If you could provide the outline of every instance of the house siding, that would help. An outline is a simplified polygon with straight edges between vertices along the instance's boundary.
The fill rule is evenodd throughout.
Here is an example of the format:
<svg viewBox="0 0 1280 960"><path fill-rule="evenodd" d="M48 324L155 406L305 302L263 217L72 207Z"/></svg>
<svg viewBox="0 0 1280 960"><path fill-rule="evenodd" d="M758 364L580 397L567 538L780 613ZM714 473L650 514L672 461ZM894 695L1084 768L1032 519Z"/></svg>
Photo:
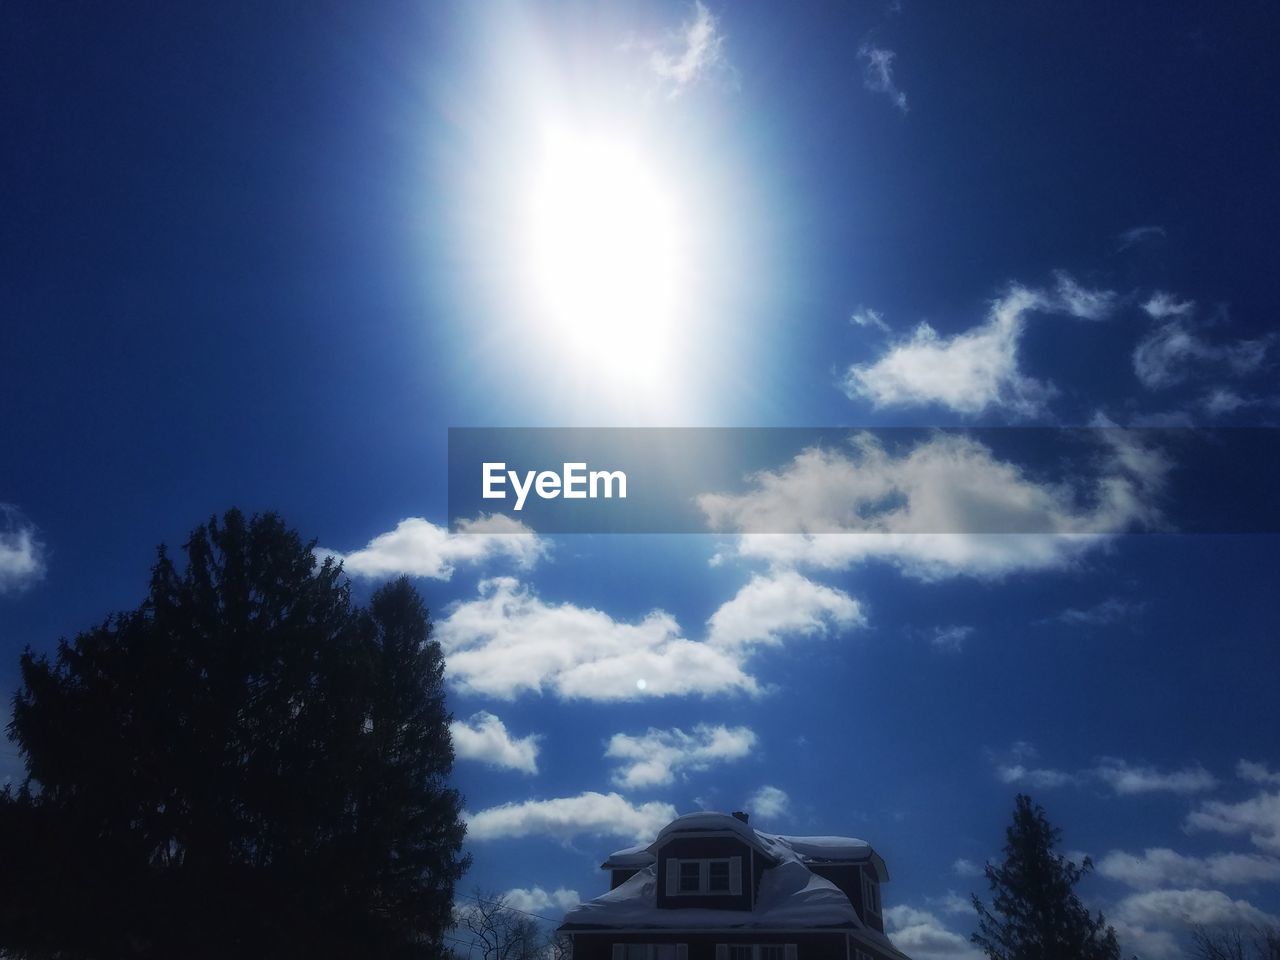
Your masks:
<svg viewBox="0 0 1280 960"><path fill-rule="evenodd" d="M650 932L621 933L601 932L573 932L573 960L612 960L612 948L615 943L687 944L689 960L716 960L715 949L717 944L796 944L798 960L846 960L846 935L842 932L771 932L767 930L720 932L715 931L682 933L654 930ZM857 948L878 960L894 960L888 953L856 941L850 948L848 956L853 958Z"/></svg>

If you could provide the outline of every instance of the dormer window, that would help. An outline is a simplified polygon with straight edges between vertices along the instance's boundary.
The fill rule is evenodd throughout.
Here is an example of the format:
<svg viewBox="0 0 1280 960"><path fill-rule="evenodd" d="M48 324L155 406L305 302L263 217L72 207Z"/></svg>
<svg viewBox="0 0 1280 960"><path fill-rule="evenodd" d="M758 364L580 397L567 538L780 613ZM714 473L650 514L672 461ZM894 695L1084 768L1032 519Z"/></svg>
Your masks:
<svg viewBox="0 0 1280 960"><path fill-rule="evenodd" d="M881 913L879 886L878 882L864 872L863 877L863 902L865 911L869 914L879 917Z"/></svg>
<svg viewBox="0 0 1280 960"><path fill-rule="evenodd" d="M669 896L739 895L741 891L741 857L730 858L684 859L668 858L667 863L667 892Z"/></svg>

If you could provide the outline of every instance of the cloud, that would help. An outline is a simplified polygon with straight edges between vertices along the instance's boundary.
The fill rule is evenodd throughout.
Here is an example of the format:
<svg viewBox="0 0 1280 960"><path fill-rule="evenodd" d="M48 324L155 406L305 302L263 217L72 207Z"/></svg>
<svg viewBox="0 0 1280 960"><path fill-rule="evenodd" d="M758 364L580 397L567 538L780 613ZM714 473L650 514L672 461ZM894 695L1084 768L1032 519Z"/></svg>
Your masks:
<svg viewBox="0 0 1280 960"><path fill-rule="evenodd" d="M615 701L657 696L762 692L758 681L747 672L747 662L759 647L779 645L786 637L824 634L837 627L861 624L860 605L842 592L814 584L791 572L754 578L711 617L706 642L688 640L671 614L655 609L637 622L618 621L602 611L568 604L549 604L511 577L482 580L476 599L454 604L435 632L446 653L446 669L454 685L467 692L506 699L525 693L552 693L564 699Z"/></svg>
<svg viewBox="0 0 1280 960"><path fill-rule="evenodd" d="M1218 781L1207 770L1197 765L1173 771L1160 771L1149 766L1134 766L1119 758L1103 757L1091 772L1092 776L1103 781L1119 795L1132 795L1157 792L1167 792L1184 795L1207 791L1216 788Z"/></svg>
<svg viewBox="0 0 1280 960"><path fill-rule="evenodd" d="M941 920L933 913L904 905L897 905L883 910L889 938L899 950L917 960L983 960L984 955L968 941L967 937L949 930Z"/></svg>
<svg viewBox="0 0 1280 960"><path fill-rule="evenodd" d="M684 639L672 615L656 609L635 623L620 622L600 611L571 604L551 605L510 577L481 581L477 599L457 604L437 626L437 636L446 652L446 669L452 681L466 692L508 699L525 692L551 692L565 699L622 700L653 696L724 693L733 691L758 692L756 681L742 670L742 652Z"/></svg>
<svg viewBox="0 0 1280 960"><path fill-rule="evenodd" d="M1006 295L993 302L985 323L944 339L927 323L921 323L909 337L898 341L875 363L851 365L843 381L843 390L852 399L867 399L877 408L939 405L970 416L992 409L1001 409L1025 418L1041 413L1055 391L1052 386L1024 376L1018 365L1018 348L1028 310L1048 308L1049 302L1041 293L1016 285Z"/></svg>
<svg viewBox="0 0 1280 960"><path fill-rule="evenodd" d="M956 875L966 877L982 876L984 873L984 866L964 858L957 858L952 865L952 870Z"/></svg>
<svg viewBox="0 0 1280 960"><path fill-rule="evenodd" d="M850 322L857 326L867 328L874 328L886 333L890 333L890 328L879 311L870 308L859 306L850 317Z"/></svg>
<svg viewBox="0 0 1280 960"><path fill-rule="evenodd" d="M1159 240L1163 240L1166 236L1166 232L1163 227L1156 225L1146 225L1132 228L1121 233L1117 238L1117 250L1123 251L1132 247Z"/></svg>
<svg viewBox="0 0 1280 960"><path fill-rule="evenodd" d="M1003 755L992 755L997 779L1006 784L1025 786L1038 789L1050 789L1076 783L1078 778L1070 773L1050 768L1034 766L1040 755L1033 745L1026 741L1015 741Z"/></svg>
<svg viewBox="0 0 1280 960"><path fill-rule="evenodd" d="M1267 792L1263 791L1251 798L1235 803L1216 801L1205 801L1185 819L1185 828L1192 831L1208 831L1231 835L1247 834L1254 845L1268 852L1280 854L1280 792Z"/></svg>
<svg viewBox="0 0 1280 960"><path fill-rule="evenodd" d="M500 718L488 712L482 711L473 715L467 722L452 722L450 729L456 754L459 758L479 760L494 766L533 774L537 774L538 735L531 735L521 738L513 738Z"/></svg>
<svg viewBox="0 0 1280 960"><path fill-rule="evenodd" d="M1216 926L1214 925L1240 925L1247 926L1276 923L1277 918L1261 910L1244 900L1234 900L1221 891L1196 888L1157 890L1133 894L1120 901L1114 911L1116 919L1138 927L1162 926L1172 924Z"/></svg>
<svg viewBox="0 0 1280 960"><path fill-rule="evenodd" d="M1240 778L1250 782L1267 785L1273 785L1280 786L1280 772L1273 772L1264 764L1242 759L1238 763L1236 769L1237 774Z"/></svg>
<svg viewBox="0 0 1280 960"><path fill-rule="evenodd" d="M669 96L674 98L697 81L715 72L733 72L724 53L724 37L719 28L717 18L700 2L695 2L692 18L684 23L665 43L650 51L649 66L654 75L666 86Z"/></svg>
<svg viewBox="0 0 1280 960"><path fill-rule="evenodd" d="M735 650L754 645L779 646L785 637L823 635L836 628L865 625L865 618L858 602L839 590L817 584L791 571L781 571L765 576L757 575L732 599L721 606L708 621L708 642L720 648Z"/></svg>
<svg viewBox="0 0 1280 960"><path fill-rule="evenodd" d="M809 448L779 470L754 473L747 494L705 494L697 500L713 530L739 532L734 549L739 556L768 559L776 567L808 566L835 570L873 559L891 563L910 576L927 581L962 575L996 580L1013 572L1064 568L1106 542L1106 535L1160 521L1154 504L1170 464L1124 430L1098 431L1101 448L1096 477L1075 483L1038 482L1013 463L996 459L987 445L959 434L937 434L896 456L888 452L876 437L865 433L852 436L848 449ZM799 531L790 535L763 531Z"/></svg>
<svg viewBox="0 0 1280 960"><path fill-rule="evenodd" d="M755 733L746 727L729 728L724 726L697 725L690 734L678 728L663 730L651 728L643 735L635 736L618 733L610 739L605 754L607 758L625 762L613 775L613 782L624 789L665 785L674 782L677 773L687 770L702 771L715 764L745 757L755 747L757 740Z"/></svg>
<svg viewBox="0 0 1280 960"><path fill-rule="evenodd" d="M1096 863L1097 872L1101 875L1139 889L1182 886L1208 881L1218 885L1237 885L1280 880L1280 860L1256 854L1223 853L1201 858L1182 855L1168 848L1148 848L1138 855L1116 850L1110 852Z"/></svg>
<svg viewBox="0 0 1280 960"><path fill-rule="evenodd" d="M481 841L511 837L543 836L567 842L578 836L614 836L637 840L652 839L661 828L676 817L676 809L670 804L655 802L633 805L617 793L584 792L580 796L509 803L465 815L468 840Z"/></svg>
<svg viewBox="0 0 1280 960"><path fill-rule="evenodd" d="M1055 306L1059 311L1079 319L1092 320L1102 320L1107 318L1114 312L1117 302L1117 295L1114 291L1084 288L1064 271L1055 271L1054 275L1056 285L1054 294Z"/></svg>
<svg viewBox="0 0 1280 960"><path fill-rule="evenodd" d="M1082 626L1097 626L1108 625L1140 614L1145 609L1146 603L1126 601L1118 597L1110 597L1092 606L1084 608L1067 608L1045 622L1057 622L1069 625Z"/></svg>
<svg viewBox="0 0 1280 960"><path fill-rule="evenodd" d="M858 56L866 61L864 76L864 86L871 91L885 94L895 106L904 114L908 112L907 94L898 88L893 77L893 62L896 56L894 51L865 44L858 51Z"/></svg>
<svg viewBox="0 0 1280 960"><path fill-rule="evenodd" d="M347 554L325 548L317 548L316 553L321 559L329 555L342 562L344 571L351 575L372 578L386 578L403 575L448 581L459 564L478 564L497 558L506 558L527 570L547 553L547 541L532 534L525 525L502 514L495 514L459 521L457 534L421 518L409 518L401 521L394 530L377 536L364 547Z"/></svg>
<svg viewBox="0 0 1280 960"><path fill-rule="evenodd" d="M556 919L566 911L578 905L581 901L579 892L561 887L550 893L537 885L531 888L513 888L502 895L501 899L507 907L527 914L531 914L550 919Z"/></svg>
<svg viewBox="0 0 1280 960"><path fill-rule="evenodd" d="M772 820L786 815L790 808L790 799L787 793L778 787L766 785L761 787L747 799L747 809L748 813L767 820Z"/></svg>
<svg viewBox="0 0 1280 960"><path fill-rule="evenodd" d="M945 627L936 627L930 642L935 650L946 652L961 652L967 639L975 633L975 628L971 626L952 625Z"/></svg>
<svg viewBox="0 0 1280 960"><path fill-rule="evenodd" d="M1144 387L1153 390L1164 389L1184 382L1206 369L1225 370L1237 376L1244 376L1258 371L1264 363L1271 339L1239 340L1227 343L1213 343L1201 336L1192 320L1195 307L1194 301L1180 301L1168 293L1157 291L1143 306L1144 312L1161 323L1143 338L1135 348L1132 357L1135 374Z"/></svg>
<svg viewBox="0 0 1280 960"><path fill-rule="evenodd" d="M39 537L37 529L16 506L0 502L0 594L21 592L42 579L46 572L45 547Z"/></svg>

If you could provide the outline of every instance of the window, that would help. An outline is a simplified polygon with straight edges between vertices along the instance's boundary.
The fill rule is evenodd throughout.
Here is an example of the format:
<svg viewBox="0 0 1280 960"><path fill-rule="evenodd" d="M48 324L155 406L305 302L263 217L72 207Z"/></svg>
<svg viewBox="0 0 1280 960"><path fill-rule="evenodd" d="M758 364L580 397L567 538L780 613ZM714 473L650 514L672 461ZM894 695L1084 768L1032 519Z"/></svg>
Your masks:
<svg viewBox="0 0 1280 960"><path fill-rule="evenodd" d="M872 956L859 948L856 952L856 956L855 960L873 960Z"/></svg>
<svg viewBox="0 0 1280 960"><path fill-rule="evenodd" d="M736 896L741 894L741 857L707 859L684 859L668 858L666 870L666 891L668 896L728 895Z"/></svg>
<svg viewBox="0 0 1280 960"><path fill-rule="evenodd" d="M878 882L864 872L863 879L863 903L865 912L872 915L880 916L881 908Z"/></svg>

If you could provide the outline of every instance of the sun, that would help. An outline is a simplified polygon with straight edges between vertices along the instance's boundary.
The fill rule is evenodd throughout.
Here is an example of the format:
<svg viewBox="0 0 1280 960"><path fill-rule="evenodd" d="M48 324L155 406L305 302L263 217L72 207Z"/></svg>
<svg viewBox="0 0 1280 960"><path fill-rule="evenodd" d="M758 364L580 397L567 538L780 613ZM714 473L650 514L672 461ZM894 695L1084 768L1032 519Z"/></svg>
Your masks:
<svg viewBox="0 0 1280 960"><path fill-rule="evenodd" d="M631 382L654 380L669 368L687 291L685 279L687 231L677 191L664 178L655 160L638 144L616 135L557 130L546 136L530 179L523 233L524 283L539 323L580 372Z"/></svg>

